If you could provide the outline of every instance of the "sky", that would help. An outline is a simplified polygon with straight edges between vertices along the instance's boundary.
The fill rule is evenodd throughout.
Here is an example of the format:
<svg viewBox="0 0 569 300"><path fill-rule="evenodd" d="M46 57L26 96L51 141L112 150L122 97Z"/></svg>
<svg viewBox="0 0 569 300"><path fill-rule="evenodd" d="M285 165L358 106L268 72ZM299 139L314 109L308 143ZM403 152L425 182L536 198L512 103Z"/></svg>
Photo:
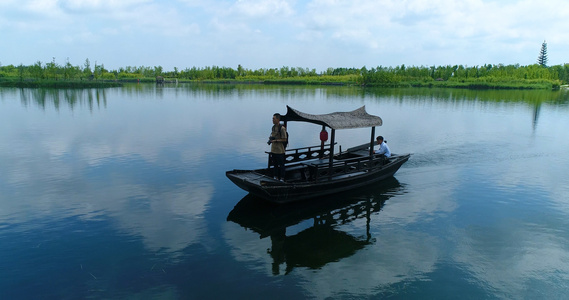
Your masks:
<svg viewBox="0 0 569 300"><path fill-rule="evenodd" d="M329 68L352 68L407 65L406 66L510 64L530 65L536 63L543 41L547 42L548 65L569 64L569 7L565 0L428 0L207 0L0 0L0 65L31 65L38 61L45 63L55 60L61 66L68 61L73 65L83 66L86 59L112 70L128 66L162 66L164 71L182 70L186 68L216 66L237 69L238 65L253 70L264 68L299 67L324 71Z"/></svg>

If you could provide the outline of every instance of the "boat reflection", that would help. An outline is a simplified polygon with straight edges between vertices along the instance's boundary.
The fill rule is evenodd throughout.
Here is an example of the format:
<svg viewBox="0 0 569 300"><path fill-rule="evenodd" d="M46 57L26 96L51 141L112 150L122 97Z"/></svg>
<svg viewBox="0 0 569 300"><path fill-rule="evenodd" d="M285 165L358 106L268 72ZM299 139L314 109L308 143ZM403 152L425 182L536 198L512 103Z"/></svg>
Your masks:
<svg viewBox="0 0 569 300"><path fill-rule="evenodd" d="M335 262L352 255L374 241L370 233L371 215L380 211L387 200L395 195L402 194L404 187L393 177L381 184L349 193L338 194L327 198L319 198L306 202L301 202L284 205L275 205L249 194L239 201L229 214L227 219L259 234L261 239L270 237L271 247L267 252L272 260L272 271L275 276L281 273L280 266L285 263L285 274L289 273L296 267L306 267L312 269L318 269L331 262ZM365 235L355 236L343 231L339 230L339 226L364 217L366 221L366 230ZM305 221L309 223L309 227L299 232L287 235L287 230Z"/></svg>

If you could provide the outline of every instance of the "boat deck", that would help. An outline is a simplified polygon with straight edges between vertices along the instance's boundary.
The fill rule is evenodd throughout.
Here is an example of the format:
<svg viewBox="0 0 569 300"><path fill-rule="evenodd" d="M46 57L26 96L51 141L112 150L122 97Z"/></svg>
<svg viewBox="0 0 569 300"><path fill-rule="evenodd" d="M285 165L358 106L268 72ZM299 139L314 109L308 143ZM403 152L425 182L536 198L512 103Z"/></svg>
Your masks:
<svg viewBox="0 0 569 300"><path fill-rule="evenodd" d="M261 179L262 180L272 180L277 181L272 178L256 172L249 172L245 173L241 173L239 174L239 178L244 181L254 184L260 184Z"/></svg>
<svg viewBox="0 0 569 300"><path fill-rule="evenodd" d="M360 158L354 158L343 160L334 160L332 169L329 168L329 159L312 159L292 164L286 166L286 181L282 182L272 177L270 169L264 169L253 171L235 173L232 175L244 183L251 185L261 186L274 185L290 185L312 183L316 181L327 181L360 176L368 172L371 166L367 157L362 155ZM389 161L382 161L374 160L374 169L377 164L384 165L388 165ZM367 151L363 150L356 155L367 153Z"/></svg>

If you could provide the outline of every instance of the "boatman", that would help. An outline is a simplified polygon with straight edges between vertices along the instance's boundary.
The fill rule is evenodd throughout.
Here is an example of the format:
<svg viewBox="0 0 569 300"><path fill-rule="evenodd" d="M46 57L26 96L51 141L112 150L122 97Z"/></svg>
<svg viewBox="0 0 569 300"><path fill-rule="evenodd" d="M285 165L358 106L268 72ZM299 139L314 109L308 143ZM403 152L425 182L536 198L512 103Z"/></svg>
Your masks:
<svg viewBox="0 0 569 300"><path fill-rule="evenodd" d="M375 154L377 154L383 155L387 158L391 156L391 153L389 148L384 140L383 136L379 136L376 138L376 142L379 146L379 150L378 148L375 152Z"/></svg>
<svg viewBox="0 0 569 300"><path fill-rule="evenodd" d="M280 124L281 116L279 113L274 113L272 120L273 124L271 134L268 142L271 146L271 150L270 153L272 165L274 166L273 173L274 178L280 181L284 181L285 173L285 144L287 141L287 137L286 128Z"/></svg>

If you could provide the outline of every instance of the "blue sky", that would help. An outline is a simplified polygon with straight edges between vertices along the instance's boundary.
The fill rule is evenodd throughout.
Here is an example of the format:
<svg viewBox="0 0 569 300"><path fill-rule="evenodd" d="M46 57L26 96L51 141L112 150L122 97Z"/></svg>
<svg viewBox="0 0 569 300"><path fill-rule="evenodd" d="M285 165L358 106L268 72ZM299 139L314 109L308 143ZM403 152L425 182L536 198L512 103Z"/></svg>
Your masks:
<svg viewBox="0 0 569 300"><path fill-rule="evenodd" d="M473 0L456 1L446 0L314 0L306 1L284 0L209 0L0 0L0 65L29 65L39 61L46 63L54 58L59 65L68 61L74 65L83 65L85 58L111 69L129 66L162 66L165 71L190 67L221 66L236 68L239 64L248 69L291 67L301 67L323 71L330 67L366 67L406 65L454 65L513 64L528 65L536 62L542 42L547 40L549 65L569 63L569 4L560 0L527 0L523 1Z"/></svg>

